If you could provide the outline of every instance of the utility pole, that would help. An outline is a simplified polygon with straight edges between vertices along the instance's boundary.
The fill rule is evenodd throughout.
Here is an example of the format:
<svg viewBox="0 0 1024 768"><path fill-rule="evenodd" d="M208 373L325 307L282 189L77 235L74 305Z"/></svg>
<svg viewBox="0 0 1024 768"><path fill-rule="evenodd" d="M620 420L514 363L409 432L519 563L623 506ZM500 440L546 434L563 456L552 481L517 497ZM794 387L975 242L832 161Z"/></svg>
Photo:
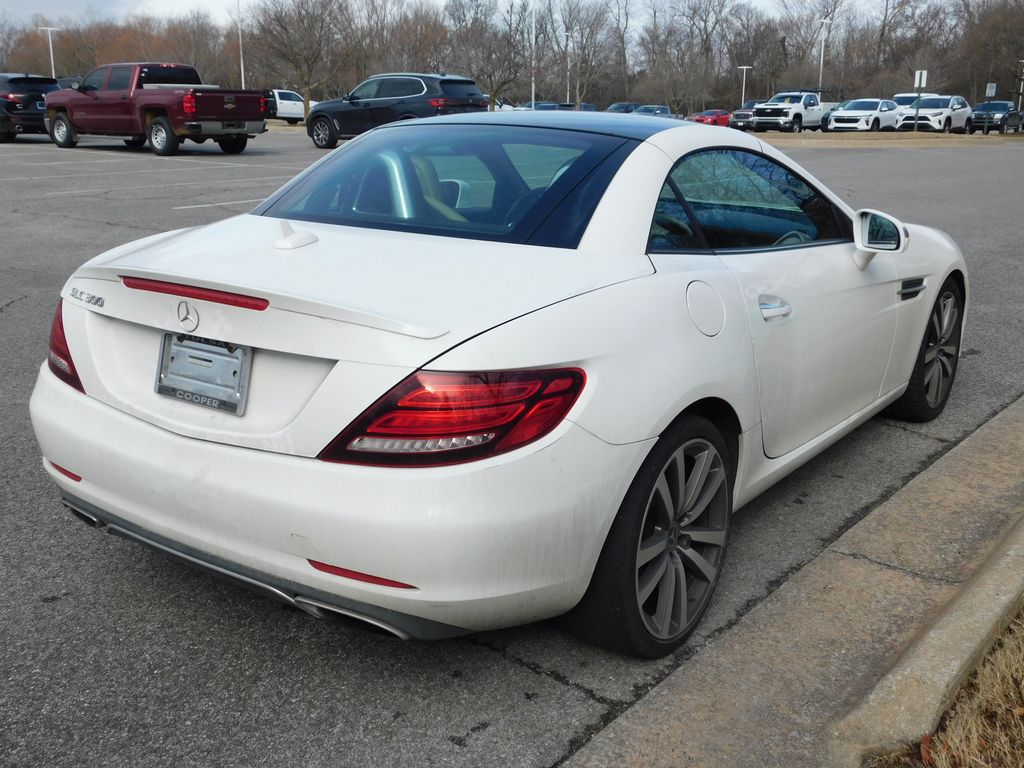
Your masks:
<svg viewBox="0 0 1024 768"><path fill-rule="evenodd" d="M49 54L51 66L51 75L54 79L56 77L53 51L52 36L53 32L61 31L61 28L49 27L39 27L38 31L44 31L47 33L49 49Z"/></svg>
<svg viewBox="0 0 1024 768"><path fill-rule="evenodd" d="M569 48L571 37L571 33L569 29L566 30L565 45L566 69L566 97L565 102L568 103L570 96L570 83L571 77Z"/></svg>
<svg viewBox="0 0 1024 768"><path fill-rule="evenodd" d="M745 85L746 81L747 71L753 68L752 66L748 65L737 66L738 69L742 71L742 81L741 94L740 107L746 102L745 95ZM820 89L820 83L819 86Z"/></svg>
<svg viewBox="0 0 1024 768"><path fill-rule="evenodd" d="M818 92L818 97L820 102L821 96L822 81L823 73L824 51L825 44L828 33L825 28L825 25L831 25L832 19L827 18L827 17L819 20L821 27L821 43L819 69Z"/></svg>
<svg viewBox="0 0 1024 768"><path fill-rule="evenodd" d="M243 90L246 88L245 81L245 75L242 32L242 20L240 0L236 0L239 49L240 64L241 86ZM307 98L309 98L307 93Z"/></svg>

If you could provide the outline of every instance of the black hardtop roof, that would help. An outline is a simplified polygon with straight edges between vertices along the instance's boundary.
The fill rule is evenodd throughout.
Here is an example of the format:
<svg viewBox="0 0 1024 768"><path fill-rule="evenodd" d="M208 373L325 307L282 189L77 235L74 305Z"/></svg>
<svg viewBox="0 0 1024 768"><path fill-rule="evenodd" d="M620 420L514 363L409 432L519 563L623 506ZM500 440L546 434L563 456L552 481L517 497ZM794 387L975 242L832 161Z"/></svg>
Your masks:
<svg viewBox="0 0 1024 768"><path fill-rule="evenodd" d="M56 79L49 76L31 73L21 72L0 72L0 77L9 78L33 78L56 82Z"/></svg>
<svg viewBox="0 0 1024 768"><path fill-rule="evenodd" d="M549 128L603 134L642 141L660 132L676 128L701 129L700 124L663 117L616 113L538 110L506 111L478 112L433 117L412 121L398 121L381 127L407 126L414 124L431 124L498 125Z"/></svg>

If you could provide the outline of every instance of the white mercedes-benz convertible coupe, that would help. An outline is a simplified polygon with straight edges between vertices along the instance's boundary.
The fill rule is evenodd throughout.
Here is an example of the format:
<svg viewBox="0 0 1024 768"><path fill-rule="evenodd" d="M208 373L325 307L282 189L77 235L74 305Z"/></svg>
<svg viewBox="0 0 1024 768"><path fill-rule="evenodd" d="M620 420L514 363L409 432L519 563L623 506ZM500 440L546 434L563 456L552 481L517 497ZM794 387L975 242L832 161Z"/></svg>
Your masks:
<svg viewBox="0 0 1024 768"><path fill-rule="evenodd" d="M440 638L560 616L578 636L624 653L656 658L677 649L704 613L722 571L732 512L876 413L923 422L942 413L954 380L968 294L966 263L948 235L870 210L854 211L800 167L750 134L667 119L602 114L505 112L394 123L367 133L317 162L250 213L203 227L160 234L110 250L79 267L62 289L44 362L30 403L45 467L72 513L85 521L254 586L313 615L352 617L402 637Z"/></svg>

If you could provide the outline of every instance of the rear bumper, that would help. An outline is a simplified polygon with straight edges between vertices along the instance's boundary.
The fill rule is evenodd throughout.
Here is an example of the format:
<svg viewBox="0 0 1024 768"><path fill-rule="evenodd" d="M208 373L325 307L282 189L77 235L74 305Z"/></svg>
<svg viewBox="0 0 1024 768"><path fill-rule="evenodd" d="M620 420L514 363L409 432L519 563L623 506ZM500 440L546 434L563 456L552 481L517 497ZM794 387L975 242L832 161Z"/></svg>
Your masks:
<svg viewBox="0 0 1024 768"><path fill-rule="evenodd" d="M119 528L173 551L274 587L292 600L302 595L367 616L414 637L434 637L525 623L564 613L582 597L618 506L653 440L614 447L567 421L538 443L502 456L453 467L401 470L336 464L182 437L127 415L82 394L56 379L44 364L31 399L30 413L47 471L68 499ZM415 590L389 587L336 576L312 568L310 559L414 586ZM77 482L54 470L51 461L82 477Z"/></svg>
<svg viewBox="0 0 1024 768"><path fill-rule="evenodd" d="M13 133L38 134L48 133L48 127L42 113L36 114L12 114L6 113L0 113L0 132Z"/></svg>
<svg viewBox="0 0 1024 768"><path fill-rule="evenodd" d="M205 137L214 138L221 136L244 135L255 135L266 131L266 120L242 120L240 121L197 121L185 123L186 136L193 138Z"/></svg>

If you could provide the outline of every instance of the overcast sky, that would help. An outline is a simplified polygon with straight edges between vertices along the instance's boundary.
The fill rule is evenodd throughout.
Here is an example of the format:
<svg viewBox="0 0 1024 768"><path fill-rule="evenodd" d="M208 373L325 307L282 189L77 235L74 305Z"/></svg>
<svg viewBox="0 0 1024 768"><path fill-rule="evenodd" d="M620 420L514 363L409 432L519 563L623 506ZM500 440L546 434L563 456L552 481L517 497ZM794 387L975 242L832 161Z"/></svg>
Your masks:
<svg viewBox="0 0 1024 768"><path fill-rule="evenodd" d="M5 14L16 23L28 23L36 14L48 17L53 25L63 17L82 20L89 16L118 19L132 13L144 14L156 17L166 17L183 15L194 9L205 10L219 23L229 22L236 9L236 0L176 0L172 4L162 0L108 0L97 2L73 0L0 0L0 16ZM248 6L248 1L242 0L243 10Z"/></svg>

